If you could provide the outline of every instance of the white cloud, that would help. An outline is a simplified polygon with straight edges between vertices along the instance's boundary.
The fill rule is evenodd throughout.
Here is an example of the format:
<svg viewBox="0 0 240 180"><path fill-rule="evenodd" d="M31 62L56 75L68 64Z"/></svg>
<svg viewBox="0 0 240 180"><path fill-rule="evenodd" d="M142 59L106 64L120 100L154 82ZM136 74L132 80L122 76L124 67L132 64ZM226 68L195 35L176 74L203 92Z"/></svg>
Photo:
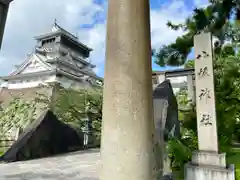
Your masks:
<svg viewBox="0 0 240 180"><path fill-rule="evenodd" d="M152 44L153 48L159 48L162 44L167 44L174 41L177 37L183 34L183 30L175 31L172 30L166 26L167 22L170 21L175 24L182 23L185 21L186 17L188 17L190 14L189 10L187 10L183 1L176 1L178 0L174 1L170 4L168 3L163 5L160 10L152 10L151 13L151 24Z"/></svg>
<svg viewBox="0 0 240 180"><path fill-rule="evenodd" d="M52 25L55 18L57 19L60 25L68 30L73 33L77 33L79 31L80 25L85 24L90 24L94 23L95 16L97 13L101 13L105 10L101 6L94 3L94 0L86 0L82 1L76 0L16 0L11 3L4 36L2 49L1 50L0 60L1 68L1 75L9 72L13 66L13 65L21 63L25 58L27 53L32 53L35 43L33 37L40 34L50 31ZM80 38L82 37L84 41L90 41L80 34ZM92 35L89 35L88 38L92 38Z"/></svg>
<svg viewBox="0 0 240 180"><path fill-rule="evenodd" d="M82 41L90 47L93 48L93 52L91 54L91 59L93 62L94 63L99 64L103 63L104 59L105 47L106 27L105 24L107 23L104 23L100 24L96 24L93 28L89 29L81 29L79 32L79 36Z"/></svg>
<svg viewBox="0 0 240 180"><path fill-rule="evenodd" d="M49 31L55 18L57 18L60 25L73 33L78 33L79 39L95 50L91 54L92 62L97 65L96 71L99 72L102 70L98 67L104 62L106 29L105 25L106 22L99 23L94 25L93 28L79 28L83 24L93 24L97 13L101 16L106 13L106 3L103 7L94 3L94 0L21 0L17 0L12 2L6 26L0 58L1 71L0 75L8 73L14 65L22 62L26 56L26 54L31 52L33 50L35 43L33 37L42 33ZM184 1L174 0L172 3L167 2L166 4L161 5L160 9L155 10L151 10L151 22L152 44L153 48L159 48L162 44L167 44L174 41L176 37L182 35L183 31L171 31L166 25L168 19L174 23L182 23L189 14L193 13L185 8ZM194 1L198 4L198 0Z"/></svg>
<svg viewBox="0 0 240 180"><path fill-rule="evenodd" d="M199 8L203 8L210 4L209 1L210 0L194 0L193 3L194 1L194 6Z"/></svg>

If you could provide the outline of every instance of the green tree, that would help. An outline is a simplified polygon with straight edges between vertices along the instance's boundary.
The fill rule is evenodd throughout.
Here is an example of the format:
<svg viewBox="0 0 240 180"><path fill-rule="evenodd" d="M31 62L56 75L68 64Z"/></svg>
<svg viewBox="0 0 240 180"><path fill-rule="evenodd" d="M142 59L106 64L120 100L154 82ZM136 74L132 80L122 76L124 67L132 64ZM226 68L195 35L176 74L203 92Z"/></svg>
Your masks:
<svg viewBox="0 0 240 180"><path fill-rule="evenodd" d="M13 127L14 129L19 128L24 128L35 119L38 114L39 109L40 111L46 108L48 106L45 104L38 104L34 99L30 100L24 100L20 98L13 98L10 102L8 106L5 108L1 108L0 113L0 137L4 137L6 133L10 131Z"/></svg>
<svg viewBox="0 0 240 180"><path fill-rule="evenodd" d="M88 122L91 128L91 133L95 138L98 141L93 143L99 143L101 131L102 107L102 94L101 89L91 89L83 90L85 89L77 90L71 89L66 89L59 86L56 86L54 90L55 92L54 96L50 98L42 94L36 94L36 97L31 99L25 100L20 97L12 99L9 104L4 107L5 108L0 107L0 138L4 139L8 132L17 128L24 129L27 125L35 120L40 114L42 112L47 109L52 109L59 119L60 120L74 127L79 131L82 132L86 126L87 122ZM86 121L90 119L90 122Z"/></svg>
<svg viewBox="0 0 240 180"><path fill-rule="evenodd" d="M38 103L33 99L29 100L25 100L21 98L18 98L14 97L7 106L3 107L3 104L1 104L0 113L0 155L4 153L6 150L10 142L5 140L13 140L16 138L12 136L22 130L30 123L34 121L39 115L39 112L42 111L47 108L47 105L42 103Z"/></svg>
<svg viewBox="0 0 240 180"><path fill-rule="evenodd" d="M212 0L208 6L204 8L195 9L193 12L193 15L186 19L185 23L176 25L171 22L167 22L167 26L174 30L178 30L181 29L185 32L182 36L177 38L175 42L168 45L161 47L159 51L154 50L153 54L156 58L156 64L159 64L161 66L169 65L170 66L176 66L183 65L186 61L188 56L192 49L193 45L193 36L203 31L206 32L211 32L214 36L218 38L219 41L215 42L214 46L216 50L220 50L222 46L226 40L233 39L233 34L239 34L239 31L234 27L238 22L240 18L240 7L237 0ZM231 19L234 19L230 21L231 15L236 15ZM230 32L230 29L235 30Z"/></svg>
<svg viewBox="0 0 240 180"><path fill-rule="evenodd" d="M63 88L59 87L57 91L56 99L54 103L54 110L55 114L59 117L59 119L77 128L82 130L86 127L87 123L90 123L91 132L99 141L100 139L101 131L102 109L102 91L100 88L92 89L87 89L75 90L70 88L68 89Z"/></svg>
<svg viewBox="0 0 240 180"><path fill-rule="evenodd" d="M224 151L224 147L230 147L233 140L234 140L236 128L237 120L239 118L240 106L239 107L240 97L240 57L236 56L230 56L226 57L220 57L216 59L214 72L215 78L216 104L217 117L218 121L218 133L220 144L220 148Z"/></svg>
<svg viewBox="0 0 240 180"><path fill-rule="evenodd" d="M184 67L184 68L189 69L190 68L194 68L195 62L194 64L194 60L189 60L185 62Z"/></svg>
<svg viewBox="0 0 240 180"><path fill-rule="evenodd" d="M225 56L225 53L220 53L221 55L217 56L214 62L214 69L216 105L217 122L218 136L220 151L229 153L232 146L232 142L238 139L237 134L239 126L240 106L240 58L237 54ZM174 139L169 142L169 155L174 163L172 167L174 169L180 170L181 178L183 175L183 168L185 163L191 160L191 152L197 149L197 124L196 109L194 105L193 107L186 111L181 111L182 115L181 124L181 136L179 140ZM187 98L186 90L183 90L177 94L179 106L186 105L186 101L181 99ZM185 154L183 156L179 157L181 154Z"/></svg>
<svg viewBox="0 0 240 180"><path fill-rule="evenodd" d="M240 123L237 121L239 118L239 107L238 102L240 97L239 86L240 69L239 64L240 50L239 52L240 28L239 20L240 18L240 7L238 1L232 0L212 0L206 8L195 9L192 16L186 19L186 21L182 24L175 25L168 21L167 26L174 30L182 29L185 33L180 37L177 38L175 42L168 45L165 45L158 50L153 50L153 54L156 58L156 64L163 66L175 66L184 65L185 68L194 68L194 60L187 61L187 58L193 47L193 37L201 32L210 32L218 39L214 43L214 73L215 83L217 120L220 151L228 152L229 147L231 147L231 143L237 138L238 128ZM172 168L175 169L180 170L180 177L183 177L183 167L186 162L190 161L191 157L191 152L197 148L197 140L196 109L193 105L188 111L185 110L181 112L181 135L180 139L173 139L169 141L168 146L169 157L172 159ZM183 90L178 95L179 103L185 105L187 97L185 91ZM227 45L226 42L230 42Z"/></svg>

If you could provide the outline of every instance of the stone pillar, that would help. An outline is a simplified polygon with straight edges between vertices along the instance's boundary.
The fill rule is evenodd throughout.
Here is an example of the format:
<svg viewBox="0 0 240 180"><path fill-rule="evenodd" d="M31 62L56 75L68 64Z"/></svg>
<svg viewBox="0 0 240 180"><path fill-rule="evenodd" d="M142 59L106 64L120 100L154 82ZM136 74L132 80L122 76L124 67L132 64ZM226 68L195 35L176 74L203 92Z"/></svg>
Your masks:
<svg viewBox="0 0 240 180"><path fill-rule="evenodd" d="M195 104L195 97L196 99L195 94L194 85L193 76L192 75L188 75L187 77L187 81L188 95L188 101L193 104Z"/></svg>
<svg viewBox="0 0 240 180"><path fill-rule="evenodd" d="M197 117L198 139L199 150L206 151L211 151L218 152L218 143L217 132L216 119L215 98L214 81L213 74L213 70L212 49L211 45L212 43L211 34L202 34L195 37L194 41L195 45L195 51L196 55L195 66L195 70L196 92L197 96L196 99ZM206 142L206 137L208 139Z"/></svg>
<svg viewBox="0 0 240 180"><path fill-rule="evenodd" d="M186 166L186 170L185 179L188 180L235 180L234 166L226 166L225 153L218 154L218 147L217 124L216 118L215 97L214 83L213 62L212 39L211 33L203 33L194 37L194 48L196 56L195 63L195 71L196 93L197 124L198 134L198 145L199 151L193 152L192 157L192 162Z"/></svg>
<svg viewBox="0 0 240 180"><path fill-rule="evenodd" d="M10 2L14 0L0 0L0 48L1 48L3 36L6 22L8 11Z"/></svg>
<svg viewBox="0 0 240 180"><path fill-rule="evenodd" d="M160 74L156 77L158 77L158 84L160 84L166 80L166 76L164 72L163 74Z"/></svg>
<svg viewBox="0 0 240 180"><path fill-rule="evenodd" d="M153 114L152 87L151 53L150 36L150 27L149 0L134 0L109 0L108 5L108 14L106 52L106 58L104 84L103 101L103 119L101 145L101 155L102 163L100 176L100 180L153 180L153 163L154 159L153 152L153 133L154 129Z"/></svg>
<svg viewBox="0 0 240 180"><path fill-rule="evenodd" d="M165 159L166 151L165 153L166 147L165 149L164 134L165 126L167 119L167 115L169 104L167 100L159 98L153 98L154 114L155 132L159 147L158 148L158 156L155 157L158 157L157 162L157 167L159 170L159 175L162 176L164 175L164 165L166 158Z"/></svg>

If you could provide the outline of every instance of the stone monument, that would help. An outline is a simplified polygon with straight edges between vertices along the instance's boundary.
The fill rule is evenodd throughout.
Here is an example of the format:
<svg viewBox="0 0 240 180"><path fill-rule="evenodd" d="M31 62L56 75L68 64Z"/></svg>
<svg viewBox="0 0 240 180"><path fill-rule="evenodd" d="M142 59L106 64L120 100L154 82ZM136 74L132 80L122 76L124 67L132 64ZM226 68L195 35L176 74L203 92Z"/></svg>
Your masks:
<svg viewBox="0 0 240 180"><path fill-rule="evenodd" d="M158 157L159 166L161 175L170 175L171 173L170 160L167 153L166 149L166 145L168 141L168 136L175 137L179 137L180 133L180 124L178 120L178 104L171 85L170 80L167 79L157 86L154 90L153 97L154 113L155 131L158 142L160 152L159 153L156 157Z"/></svg>
<svg viewBox="0 0 240 180"><path fill-rule="evenodd" d="M137 3L133 0L108 0L108 15L106 45L106 57L104 81L103 100L103 117L101 147L101 167L100 180L151 180L156 179L155 174L156 170L154 152L155 150L153 145L155 137L154 132L153 110L152 91L151 45L150 40L150 15L149 0L138 0Z"/></svg>
<svg viewBox="0 0 240 180"><path fill-rule="evenodd" d="M186 165L185 170L185 180L235 180L234 165L227 166L226 164L225 153L219 153L218 148L218 141L216 120L215 97L214 85L213 64L212 37L211 33L202 33L195 36L194 39L194 48L196 57L195 60L195 71L196 93L197 122L198 136L198 143L199 149L197 152L193 152L192 157L192 161Z"/></svg>

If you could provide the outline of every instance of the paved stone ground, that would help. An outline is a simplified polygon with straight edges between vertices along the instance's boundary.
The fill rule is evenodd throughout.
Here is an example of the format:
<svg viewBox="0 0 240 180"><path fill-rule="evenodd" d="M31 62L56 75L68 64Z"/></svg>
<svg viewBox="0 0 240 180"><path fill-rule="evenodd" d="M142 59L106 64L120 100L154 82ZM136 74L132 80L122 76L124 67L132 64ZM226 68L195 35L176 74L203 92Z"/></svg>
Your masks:
<svg viewBox="0 0 240 180"><path fill-rule="evenodd" d="M98 171L100 164L100 156L99 149L90 150L77 152L72 153L58 156L34 160L14 163L0 164L0 180L98 180Z"/></svg>

